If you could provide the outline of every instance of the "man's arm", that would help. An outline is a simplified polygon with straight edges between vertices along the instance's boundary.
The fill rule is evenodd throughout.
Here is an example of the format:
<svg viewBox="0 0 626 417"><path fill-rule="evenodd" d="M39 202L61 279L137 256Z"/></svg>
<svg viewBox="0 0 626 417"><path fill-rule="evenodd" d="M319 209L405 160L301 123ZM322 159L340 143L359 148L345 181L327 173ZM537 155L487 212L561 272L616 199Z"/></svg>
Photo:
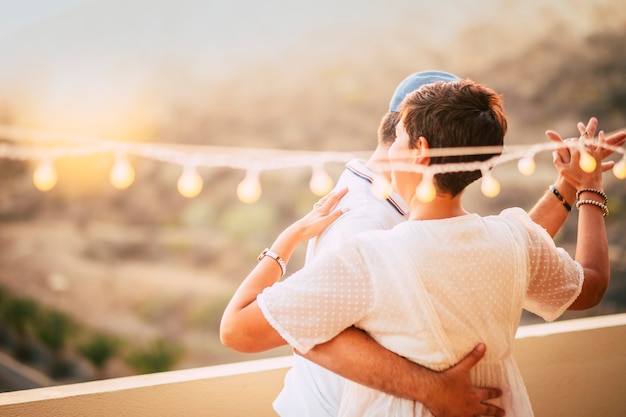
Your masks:
<svg viewBox="0 0 626 417"><path fill-rule="evenodd" d="M477 388L473 386L469 373L472 368L485 354L485 346L480 344L454 367L442 372L437 372L416 364L384 348L363 331L355 328L348 328L329 342L313 347L304 357L350 380L392 395L421 402L437 417L470 417L475 415L496 416L504 416L504 409L483 402L503 395L499 388Z"/></svg>

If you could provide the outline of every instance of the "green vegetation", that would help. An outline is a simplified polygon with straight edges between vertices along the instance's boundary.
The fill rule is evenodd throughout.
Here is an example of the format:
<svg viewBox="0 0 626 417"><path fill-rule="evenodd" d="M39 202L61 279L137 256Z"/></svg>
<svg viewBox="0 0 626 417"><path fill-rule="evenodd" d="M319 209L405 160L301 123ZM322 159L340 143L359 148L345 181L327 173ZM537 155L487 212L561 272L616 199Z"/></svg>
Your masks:
<svg viewBox="0 0 626 417"><path fill-rule="evenodd" d="M120 351L121 343L119 339L102 333L95 333L86 341L78 345L77 349L80 354L91 363L94 368L94 380L106 379L106 367L110 360Z"/></svg>
<svg viewBox="0 0 626 417"><path fill-rule="evenodd" d="M127 363L141 374L161 372L171 370L176 363L181 359L183 352L180 348L162 339L157 339L151 343L148 347L139 349L129 355L126 360Z"/></svg>

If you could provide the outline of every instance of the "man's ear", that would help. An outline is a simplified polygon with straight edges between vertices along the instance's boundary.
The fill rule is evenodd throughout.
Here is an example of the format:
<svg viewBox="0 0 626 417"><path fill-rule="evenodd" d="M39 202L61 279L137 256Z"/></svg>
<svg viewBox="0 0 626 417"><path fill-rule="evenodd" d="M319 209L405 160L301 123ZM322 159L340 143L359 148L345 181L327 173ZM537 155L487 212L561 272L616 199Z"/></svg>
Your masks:
<svg viewBox="0 0 626 417"><path fill-rule="evenodd" d="M416 142L415 155L415 162L424 165L428 165L430 161L429 146L428 140L424 136L420 136Z"/></svg>

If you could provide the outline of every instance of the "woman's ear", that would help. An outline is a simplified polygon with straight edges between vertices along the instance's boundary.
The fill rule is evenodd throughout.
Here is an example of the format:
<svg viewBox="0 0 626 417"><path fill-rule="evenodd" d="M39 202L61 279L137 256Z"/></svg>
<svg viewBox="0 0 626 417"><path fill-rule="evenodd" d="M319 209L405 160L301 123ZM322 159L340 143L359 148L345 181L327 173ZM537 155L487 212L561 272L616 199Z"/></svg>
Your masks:
<svg viewBox="0 0 626 417"><path fill-rule="evenodd" d="M415 151L416 151L415 156L415 162L421 164L428 165L430 161L428 140L425 137L421 136L417 139Z"/></svg>

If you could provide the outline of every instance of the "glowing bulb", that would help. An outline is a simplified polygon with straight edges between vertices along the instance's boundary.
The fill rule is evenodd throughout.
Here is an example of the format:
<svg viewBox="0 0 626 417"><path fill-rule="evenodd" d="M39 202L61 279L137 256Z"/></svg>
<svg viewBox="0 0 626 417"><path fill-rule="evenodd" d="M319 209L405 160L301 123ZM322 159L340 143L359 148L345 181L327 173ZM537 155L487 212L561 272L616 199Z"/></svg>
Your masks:
<svg viewBox="0 0 626 417"><path fill-rule="evenodd" d="M114 165L110 173L109 178L112 185L116 188L122 190L128 188L133 182L135 178L135 173L133 168L125 157L121 156L118 156Z"/></svg>
<svg viewBox="0 0 626 417"><path fill-rule="evenodd" d="M580 168L585 172L589 173L593 172L596 168L597 164L595 159L589 152L585 151L583 151L581 155L581 157L579 163Z"/></svg>
<svg viewBox="0 0 626 417"><path fill-rule="evenodd" d="M240 201L248 204L256 202L260 198L262 191L260 182L257 174L252 174L248 173L242 182L240 182L237 188L237 195Z"/></svg>
<svg viewBox="0 0 626 417"><path fill-rule="evenodd" d="M491 198L497 196L500 192L501 187L499 183L493 176L489 174L484 174L481 184L481 190L484 195Z"/></svg>
<svg viewBox="0 0 626 417"><path fill-rule="evenodd" d="M385 178L380 177L376 177L372 182L371 186L372 194L377 198L384 200L388 198L392 192L391 185L387 182Z"/></svg>
<svg viewBox="0 0 626 417"><path fill-rule="evenodd" d="M201 191L203 187L203 183L202 179L194 167L188 167L183 170L183 172L179 178L177 184L178 192L185 197L190 198L196 197Z"/></svg>
<svg viewBox="0 0 626 417"><path fill-rule="evenodd" d="M521 174L528 176L535 172L535 164L534 160L531 156L527 156L523 158L521 158L518 162L518 169Z"/></svg>
<svg viewBox="0 0 626 417"><path fill-rule="evenodd" d="M41 191L48 191L56 185L58 176L53 164L52 161L44 161L38 166L34 172L33 177L33 181L36 188Z"/></svg>
<svg viewBox="0 0 626 417"><path fill-rule="evenodd" d="M313 169L313 174L309 183L311 191L318 196L323 196L329 193L333 186L333 181L331 177L326 172L323 168L318 167Z"/></svg>
<svg viewBox="0 0 626 417"><path fill-rule="evenodd" d="M621 179L622 179L626 178L626 155L625 157L615 164L613 168L613 172L616 178Z"/></svg>
<svg viewBox="0 0 626 417"><path fill-rule="evenodd" d="M416 196L420 202L427 203L433 201L436 195L436 189L433 183L432 176L424 175L420 183L416 189Z"/></svg>

